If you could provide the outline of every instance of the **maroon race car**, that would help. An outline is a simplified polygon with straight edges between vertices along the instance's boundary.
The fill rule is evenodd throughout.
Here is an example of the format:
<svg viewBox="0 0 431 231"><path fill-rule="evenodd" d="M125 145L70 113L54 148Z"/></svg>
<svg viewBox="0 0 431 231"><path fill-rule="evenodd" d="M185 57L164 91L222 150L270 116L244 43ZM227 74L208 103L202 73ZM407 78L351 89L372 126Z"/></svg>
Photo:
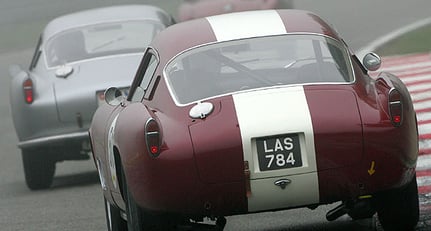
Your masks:
<svg viewBox="0 0 431 231"><path fill-rule="evenodd" d="M411 99L406 88L398 78L388 73L381 73L376 79L370 78L367 70L378 70L381 58L372 53L365 56L362 65L333 29L314 13L297 10L266 10L234 13L198 19L174 25L161 32L147 48L127 98L118 89L110 88L105 93L106 104L99 107L94 116L90 130L91 142L106 204L106 213L110 230L134 230L173 229L178 226L199 225L204 218L213 218L217 227L223 229L225 216L302 207L314 208L321 205L340 201L340 205L327 212L327 220L334 220L347 213L354 219L368 218L377 213L384 230L409 230L417 225L419 209L415 169L418 152L417 122Z"/></svg>
<svg viewBox="0 0 431 231"><path fill-rule="evenodd" d="M178 20L183 21L209 16L227 13L243 11L256 10L274 9L285 8L293 8L292 0L183 0L183 3L179 6L178 11Z"/></svg>

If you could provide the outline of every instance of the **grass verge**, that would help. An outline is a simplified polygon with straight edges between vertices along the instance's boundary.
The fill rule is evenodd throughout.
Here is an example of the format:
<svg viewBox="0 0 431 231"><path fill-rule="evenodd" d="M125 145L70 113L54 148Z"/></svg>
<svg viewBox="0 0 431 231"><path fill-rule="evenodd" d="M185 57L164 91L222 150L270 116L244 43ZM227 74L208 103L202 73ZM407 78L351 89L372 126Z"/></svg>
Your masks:
<svg viewBox="0 0 431 231"><path fill-rule="evenodd" d="M422 27L403 35L396 38L390 41L376 50L376 53L382 56L400 55L407 54L416 53L431 52L431 25L427 25Z"/></svg>

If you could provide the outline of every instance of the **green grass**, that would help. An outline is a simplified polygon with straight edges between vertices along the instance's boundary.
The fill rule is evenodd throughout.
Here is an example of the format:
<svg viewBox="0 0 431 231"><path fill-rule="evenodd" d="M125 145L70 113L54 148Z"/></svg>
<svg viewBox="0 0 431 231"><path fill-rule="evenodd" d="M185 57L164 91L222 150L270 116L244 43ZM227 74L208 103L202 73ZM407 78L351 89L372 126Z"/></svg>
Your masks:
<svg viewBox="0 0 431 231"><path fill-rule="evenodd" d="M388 43L381 47L376 50L376 53L382 56L399 55L415 53L431 52L431 24L423 27L389 41Z"/></svg>

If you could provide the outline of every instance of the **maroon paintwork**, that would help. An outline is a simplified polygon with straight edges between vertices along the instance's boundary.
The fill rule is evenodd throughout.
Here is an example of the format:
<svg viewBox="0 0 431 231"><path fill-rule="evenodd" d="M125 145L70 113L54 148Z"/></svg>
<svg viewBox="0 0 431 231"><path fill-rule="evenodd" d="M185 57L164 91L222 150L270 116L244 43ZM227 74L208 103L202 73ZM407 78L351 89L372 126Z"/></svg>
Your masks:
<svg viewBox="0 0 431 231"><path fill-rule="evenodd" d="M117 163L125 172L127 183L137 203L145 209L193 215L227 215L248 213L246 185L247 181L244 171L244 163L241 137L232 95L206 100L215 106L214 111L209 117L203 120L189 118L189 112L193 105L177 106L171 96L163 76L163 69L168 61L183 51L204 44L216 42L216 38L209 23L204 19L198 19L168 27L156 37L149 49L157 52L160 61L149 88L153 93L149 100L138 102L125 101L123 105L114 106L103 105L95 113L90 131L94 157L102 163L104 178L110 179L107 146L108 130L115 116L119 114L115 132L114 153L121 158L121 163ZM309 106L314 130L316 155L319 182L320 203L327 203L356 197L404 185L412 179L418 153L415 115L408 92L404 86L396 77L384 73L376 80L370 78L355 56L351 54L356 81L352 84L338 85L308 85L303 87ZM280 10L279 13L286 27L288 33L307 32L326 35L337 40L341 40L333 29L317 16L309 12L292 10ZM155 158L150 156L145 145L144 127L148 118L154 118L159 124L162 136L161 154ZM387 103L389 90L393 88L397 88L403 98L403 123L401 127L394 127L390 121ZM107 190L103 190L105 198L112 203L116 203L120 208L125 209L119 188L115 188L111 181L107 179ZM370 178L368 171L373 161L378 172ZM131 89L131 95L137 86L140 73L139 70Z"/></svg>

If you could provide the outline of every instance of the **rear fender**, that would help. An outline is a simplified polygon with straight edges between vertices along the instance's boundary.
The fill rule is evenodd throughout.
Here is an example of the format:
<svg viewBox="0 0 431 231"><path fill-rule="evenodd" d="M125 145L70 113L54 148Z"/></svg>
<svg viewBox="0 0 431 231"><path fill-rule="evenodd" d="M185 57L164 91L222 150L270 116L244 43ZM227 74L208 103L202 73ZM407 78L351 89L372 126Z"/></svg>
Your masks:
<svg viewBox="0 0 431 231"><path fill-rule="evenodd" d="M413 107L413 102L409 92L406 86L398 77L392 74L385 72L379 74L376 80L376 85L377 91L379 98L379 104L384 111L389 115L388 106L388 99L389 93L392 89L396 89L402 96L404 118L412 117L408 123L413 123L417 126L416 118L416 114Z"/></svg>
<svg viewBox="0 0 431 231"><path fill-rule="evenodd" d="M145 145L145 126L148 120L155 117L145 105L139 102L140 103L131 103L124 108L119 115L115 127L114 144L118 149L119 156L121 160L122 168L124 171L125 177L129 188L133 195L135 185L139 182L137 175L142 165L140 164L148 160L150 156Z"/></svg>
<svg viewBox="0 0 431 231"><path fill-rule="evenodd" d="M383 97L379 97L380 102L379 103L386 112L389 120L389 109L388 102L389 92L394 89L398 91L401 95L402 106L402 110L403 121L401 126L396 129L401 135L404 141L404 145L403 161L407 168L413 168L416 164L418 153L418 135L417 120L415 111L414 111L412 99L409 92L407 88L404 84L399 78L394 75L389 73L384 72L380 73L376 81L377 89L379 96L385 96Z"/></svg>
<svg viewBox="0 0 431 231"><path fill-rule="evenodd" d="M408 108L404 108L406 109L413 110L413 105L411 97L409 92L407 88L403 82L397 77L395 75L385 72L381 72L383 73L380 73L376 80L378 86L379 85L384 86L388 91L392 89L393 88L397 90L402 94L403 98L403 100Z"/></svg>

